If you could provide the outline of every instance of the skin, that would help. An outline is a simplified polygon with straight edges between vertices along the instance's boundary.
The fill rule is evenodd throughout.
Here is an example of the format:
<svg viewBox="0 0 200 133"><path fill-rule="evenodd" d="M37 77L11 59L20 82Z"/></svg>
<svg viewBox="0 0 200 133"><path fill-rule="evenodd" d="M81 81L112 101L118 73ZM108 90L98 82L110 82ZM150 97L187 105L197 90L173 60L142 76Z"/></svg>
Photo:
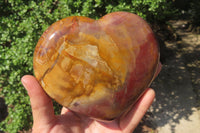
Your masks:
<svg viewBox="0 0 200 133"><path fill-rule="evenodd" d="M155 92L152 88L148 88L132 108L129 112L114 120L109 122L104 122L92 119L86 116L81 115L73 112L64 107L62 108L61 115L56 116L54 113L53 104L51 99L44 91L40 85L35 77L30 75L26 75L21 78L22 83L26 89L30 98L31 105L33 117L33 122L32 133L55 133L59 132L60 133L100 133L104 132L109 133L129 133L133 132L152 103L155 97ZM157 76L161 69L161 64L159 63L157 71L155 75L155 77Z"/></svg>
<svg viewBox="0 0 200 133"><path fill-rule="evenodd" d="M57 116L54 113L52 101L50 97L48 97L39 84L35 77L34 77L30 75L25 75L27 76L22 77L22 82L27 91L30 98L33 116L34 122L33 120L33 125L32 132L35 133L52 133L56 132L63 133L100 133L104 132L111 133L130 133L135 129L147 110L150 106L153 101L155 94L154 90L149 88L132 108L125 116L121 116L121 117L110 122L101 122L75 113L63 107L62 112L61 110L61 115Z"/></svg>

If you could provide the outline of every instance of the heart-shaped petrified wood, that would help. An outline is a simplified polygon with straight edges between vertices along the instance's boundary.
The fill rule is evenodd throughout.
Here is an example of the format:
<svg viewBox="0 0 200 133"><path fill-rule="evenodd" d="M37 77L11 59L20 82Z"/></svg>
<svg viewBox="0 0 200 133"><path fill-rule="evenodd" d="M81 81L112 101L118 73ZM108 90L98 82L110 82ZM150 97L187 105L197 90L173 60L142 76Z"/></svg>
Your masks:
<svg viewBox="0 0 200 133"><path fill-rule="evenodd" d="M151 28L148 25L144 20L135 14L124 12L115 12L107 15L98 20L94 20L86 17L74 16L65 18L52 24L42 35L35 49L34 56L34 71L36 77L43 88L48 95L62 105L73 111L95 118L105 120L111 120L119 116L123 113L128 111L131 106L135 103L152 81L158 65L159 59L159 49Z"/></svg>

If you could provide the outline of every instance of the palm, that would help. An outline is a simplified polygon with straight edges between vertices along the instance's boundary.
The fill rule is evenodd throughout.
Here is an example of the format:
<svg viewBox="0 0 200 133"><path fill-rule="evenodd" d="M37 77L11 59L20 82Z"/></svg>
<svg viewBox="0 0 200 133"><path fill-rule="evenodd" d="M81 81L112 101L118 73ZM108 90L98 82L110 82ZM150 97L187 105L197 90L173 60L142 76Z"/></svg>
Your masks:
<svg viewBox="0 0 200 133"><path fill-rule="evenodd" d="M117 121L115 119L114 121L105 123L94 120L87 117L81 116L83 117L78 116L75 114L71 112L68 112L59 116L57 116L57 119L52 129L52 132L57 131L55 132L60 131L61 133L61 129L64 133L68 132L71 133L77 132L78 133L100 133L104 132L113 133L121 133L122 131Z"/></svg>
<svg viewBox="0 0 200 133"><path fill-rule="evenodd" d="M38 133L38 132L43 133L55 133L53 132L58 133L56 132L63 133L100 133L104 132L109 133L129 133L133 131L136 127L151 104L155 96L155 92L151 89L147 89L145 93L133 107L127 114L116 119L110 122L101 122L79 114L74 113L65 108L62 109L61 114L62 115L56 116L55 116L51 99L48 97L41 87L37 81L33 76L27 76L29 75L22 77L22 82L25 87L27 90L30 97L31 104L34 122L33 120L33 132ZM40 97L39 99L37 98Z"/></svg>
<svg viewBox="0 0 200 133"><path fill-rule="evenodd" d="M55 117L55 119L47 126L46 124L43 128L43 126L40 126L39 130L49 130L46 132L56 132L71 133L69 132L74 133L74 132L81 133L100 133L104 132L109 133L121 133L125 132L126 133L133 128L134 128L132 124L132 128L129 128L129 125L125 125L120 122L122 122L126 119L122 120L118 119L108 122L103 122L92 119L85 116L78 115L72 112L65 108L63 108L62 111L61 115ZM45 128L47 129L44 129Z"/></svg>

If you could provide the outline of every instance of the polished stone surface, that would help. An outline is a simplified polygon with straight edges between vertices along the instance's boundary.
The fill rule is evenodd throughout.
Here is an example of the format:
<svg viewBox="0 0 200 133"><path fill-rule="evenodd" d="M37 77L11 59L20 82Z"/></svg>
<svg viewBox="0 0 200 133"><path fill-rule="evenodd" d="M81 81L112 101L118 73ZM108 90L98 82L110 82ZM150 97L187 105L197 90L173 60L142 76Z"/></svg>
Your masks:
<svg viewBox="0 0 200 133"><path fill-rule="evenodd" d="M97 21L86 17L69 17L56 22L45 31L41 37L35 49L34 56L34 71L36 77L48 95L64 106L74 111L99 119L110 120L117 117L127 110L131 105L135 103L138 98L150 84L152 80L158 64L159 56L159 51L158 46L152 31L146 22L136 15L124 12L116 12L107 15Z"/></svg>

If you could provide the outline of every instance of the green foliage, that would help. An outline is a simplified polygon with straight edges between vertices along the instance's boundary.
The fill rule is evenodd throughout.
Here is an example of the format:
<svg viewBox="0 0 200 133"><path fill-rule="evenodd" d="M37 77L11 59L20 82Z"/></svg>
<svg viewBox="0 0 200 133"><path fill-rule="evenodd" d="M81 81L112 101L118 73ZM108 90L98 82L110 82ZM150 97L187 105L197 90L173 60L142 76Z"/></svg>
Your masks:
<svg viewBox="0 0 200 133"><path fill-rule="evenodd" d="M167 1L167 0L130 0L119 0L119 1L115 3L111 3L106 6L106 12L121 11L119 10L135 13L145 19L149 22L164 22L176 14L177 10L176 10L172 7L172 3Z"/></svg>
<svg viewBox="0 0 200 133"><path fill-rule="evenodd" d="M116 11L126 11L136 13L145 19L150 22L162 22L168 19L168 17L173 15L175 10L171 9L171 4L164 0L109 0L111 1L103 0L48 0L44 1L36 0L1 0L0 3L0 68L0 88L4 89L0 92L0 96L4 97L9 108L9 113L8 117L4 121L0 123L0 130L7 131L5 132L13 133L17 132L21 130L26 130L30 128L32 124L32 118L29 100L27 93L23 87L20 81L21 77L26 74L33 74L32 58L33 56L34 48L39 38L48 26L59 19L74 15L78 15L87 16L96 19L108 13ZM55 108L59 108L56 104ZM60 112L56 109L56 113Z"/></svg>
<svg viewBox="0 0 200 133"><path fill-rule="evenodd" d="M200 26L200 1L196 0L193 0L191 3L191 12L190 12L192 23L196 26Z"/></svg>

